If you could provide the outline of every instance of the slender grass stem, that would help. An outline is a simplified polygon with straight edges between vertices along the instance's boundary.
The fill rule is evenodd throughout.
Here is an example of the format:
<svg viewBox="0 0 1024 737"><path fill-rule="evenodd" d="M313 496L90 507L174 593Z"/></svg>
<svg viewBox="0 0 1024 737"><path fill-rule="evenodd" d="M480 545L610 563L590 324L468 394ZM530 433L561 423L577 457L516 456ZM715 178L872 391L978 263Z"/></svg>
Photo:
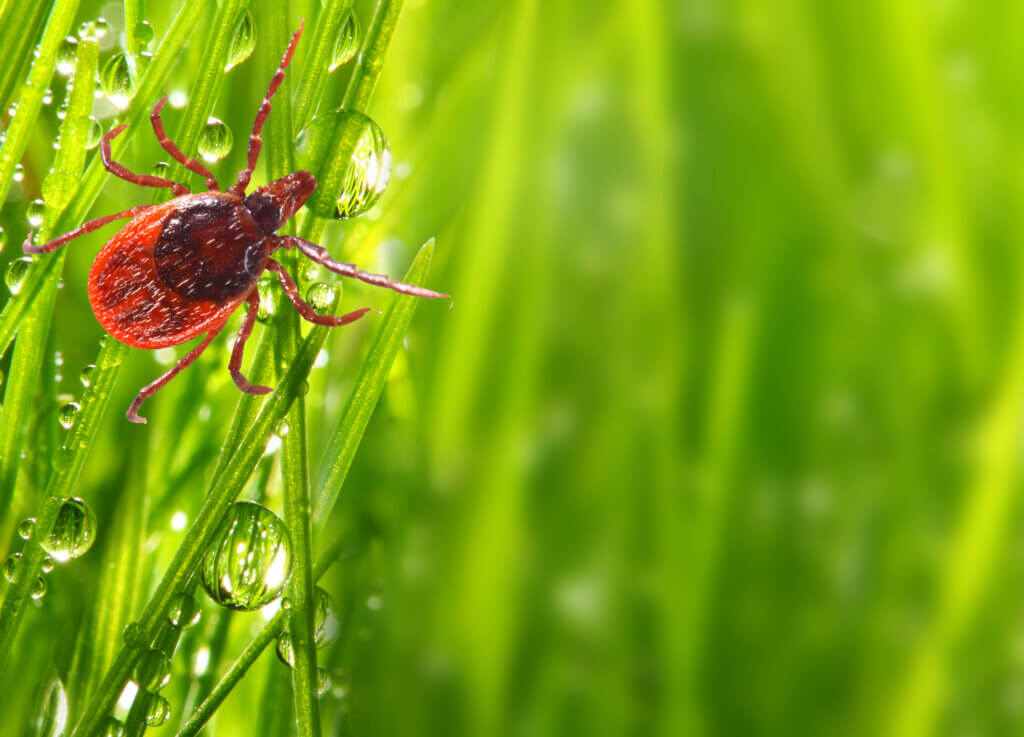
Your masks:
<svg viewBox="0 0 1024 737"><path fill-rule="evenodd" d="M18 2L12 1L6 3L0 13L0 48L4 49L8 59L13 61L0 66L0 104L5 108L19 79L23 78L21 73L25 65L24 60L31 57L29 50L38 36L38 30L43 26L51 6L51 2Z"/></svg>
<svg viewBox="0 0 1024 737"><path fill-rule="evenodd" d="M385 60L388 48L404 4L404 0L382 0L377 5L360 49L357 62L347 86L343 104L343 108L362 111L367 109Z"/></svg>
<svg viewBox="0 0 1024 737"><path fill-rule="evenodd" d="M294 119L295 130L299 131L309 123L327 87L332 52L342 25L351 9L353 0L327 0L322 7L312 36L306 47L306 59L301 78L296 87Z"/></svg>

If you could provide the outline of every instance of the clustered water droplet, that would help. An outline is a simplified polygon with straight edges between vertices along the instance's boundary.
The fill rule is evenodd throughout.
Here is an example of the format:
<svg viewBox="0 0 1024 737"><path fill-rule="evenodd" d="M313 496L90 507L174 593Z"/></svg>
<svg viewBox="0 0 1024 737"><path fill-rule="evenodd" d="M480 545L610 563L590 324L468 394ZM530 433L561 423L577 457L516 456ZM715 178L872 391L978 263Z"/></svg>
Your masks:
<svg viewBox="0 0 1024 737"><path fill-rule="evenodd" d="M375 204L387 186L391 173L392 158L388 142L380 128L373 120L359 112L348 110L336 110L316 117L298 134L297 149L300 168L311 171L321 184L307 203L316 215L341 219L348 219L363 213ZM331 155L335 147L352 152L346 161L335 161ZM341 188L336 198L332 200L328 192L334 190L339 183Z"/></svg>
<svg viewBox="0 0 1024 737"><path fill-rule="evenodd" d="M212 163L216 163L225 157L231 149L233 142L233 136L229 127L222 121L214 117L210 117L201 133L198 145L198 151L203 160Z"/></svg>
<svg viewBox="0 0 1024 737"><path fill-rule="evenodd" d="M353 58L358 50L360 42L360 27L358 19L354 12L350 10L347 17L342 26L334 47L328 70L332 72Z"/></svg>
<svg viewBox="0 0 1024 737"><path fill-rule="evenodd" d="M66 499L63 503L49 534L41 542L41 547L58 562L63 562L80 557L91 548L96 536L97 521L94 513L84 500L78 497Z"/></svg>
<svg viewBox="0 0 1024 737"><path fill-rule="evenodd" d="M292 564L290 539L283 521L267 508L252 502L236 502L232 506L200 565L201 581L208 595L217 603L230 609L245 610L259 609L279 597L290 574Z"/></svg>
<svg viewBox="0 0 1024 737"><path fill-rule="evenodd" d="M76 38L69 36L60 45L57 52L56 69L59 74L65 77L69 76L73 73L76 63L76 51L78 42Z"/></svg>
<svg viewBox="0 0 1024 737"><path fill-rule="evenodd" d="M125 729L123 723L112 717L108 717L101 726L100 733L103 737L123 737L125 734Z"/></svg>
<svg viewBox="0 0 1024 737"><path fill-rule="evenodd" d="M170 681L170 658L158 649L151 649L143 654L136 665L135 674L135 681L142 688L151 692L160 690Z"/></svg>
<svg viewBox="0 0 1024 737"><path fill-rule="evenodd" d="M314 594L314 613L315 619L314 642L317 649L322 649L335 640L338 633L338 621L334 603L329 594L321 588L317 587ZM294 653L289 629L287 627L278 635L276 650L278 656L281 661L290 667L294 667Z"/></svg>
<svg viewBox="0 0 1024 737"><path fill-rule="evenodd" d="M247 10L231 40L228 56L228 61L224 68L225 72L230 71L248 59L253 52L256 42L256 29L255 22L250 12Z"/></svg>
<svg viewBox="0 0 1024 737"><path fill-rule="evenodd" d="M180 592L173 600L168 612L168 621L171 626L177 629L183 629L196 624L200 620L201 612L198 604L193 596L186 592Z"/></svg>
<svg viewBox="0 0 1024 737"><path fill-rule="evenodd" d="M145 719L147 725L155 727L163 725L169 717L171 712L170 704L166 698L156 693L151 693L147 695L147 700Z"/></svg>

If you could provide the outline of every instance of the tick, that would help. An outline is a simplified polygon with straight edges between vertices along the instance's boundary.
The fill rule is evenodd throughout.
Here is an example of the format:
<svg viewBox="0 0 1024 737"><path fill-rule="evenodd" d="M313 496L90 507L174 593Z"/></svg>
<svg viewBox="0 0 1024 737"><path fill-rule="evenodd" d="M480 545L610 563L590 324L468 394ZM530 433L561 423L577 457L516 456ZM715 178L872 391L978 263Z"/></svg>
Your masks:
<svg viewBox="0 0 1024 737"><path fill-rule="evenodd" d="M155 349L179 345L205 332L203 339L164 374L141 389L125 415L133 423L147 422L137 413L143 402L196 360L222 330L230 316L244 302L249 309L236 338L228 368L241 392L259 395L272 391L271 387L250 384L241 372L245 344L253 328L259 305L257 282L264 270L276 272L285 293L302 318L319 325L338 326L354 322L370 310L366 307L338 317L320 315L301 297L294 279L271 255L279 249L298 249L304 256L338 274L418 297L443 298L447 295L363 271L352 264L335 261L323 247L297 237L276 235L276 231L305 203L318 185L312 173L299 170L245 194L262 148L261 131L271 109L271 101L282 82L305 24L300 23L275 73L256 116L247 149L247 167L238 174L236 183L222 192L215 177L197 160L186 156L165 133L161 115L167 96L156 103L149 120L162 147L188 170L204 177L208 192L192 193L186 185L161 177L135 174L111 159L110 143L127 125L116 126L104 135L100 144L103 166L115 176L145 187L169 188L175 197L163 204L137 207L86 222L81 227L39 246L31 245L31 233L22 248L28 254L50 253L73 239L120 219L132 218L100 251L90 269L87 295L98 322L113 338L136 348Z"/></svg>

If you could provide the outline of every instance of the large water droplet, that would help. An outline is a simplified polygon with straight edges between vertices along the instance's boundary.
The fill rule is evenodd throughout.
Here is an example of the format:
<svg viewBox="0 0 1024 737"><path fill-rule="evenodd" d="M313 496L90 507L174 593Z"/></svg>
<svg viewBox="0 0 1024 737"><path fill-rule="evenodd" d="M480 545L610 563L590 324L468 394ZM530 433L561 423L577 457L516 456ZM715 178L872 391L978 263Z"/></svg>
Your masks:
<svg viewBox="0 0 1024 737"><path fill-rule="evenodd" d="M350 10L346 19L342 26L334 47L329 68L332 72L353 58L358 50L360 42L360 27L359 22L354 12Z"/></svg>
<svg viewBox="0 0 1024 737"><path fill-rule="evenodd" d="M56 69L59 74L66 77L71 75L74 70L76 62L76 49L78 41L73 37L68 36L61 44L57 53Z"/></svg>
<svg viewBox="0 0 1024 737"><path fill-rule="evenodd" d="M179 630L196 624L200 619L201 611L197 602L193 596L186 592L182 592L173 599L168 612L168 620L171 625Z"/></svg>
<svg viewBox="0 0 1024 737"><path fill-rule="evenodd" d="M18 526L17 530L20 537L25 540L30 538L35 528L36 522L35 518L30 517L21 521Z"/></svg>
<svg viewBox="0 0 1024 737"><path fill-rule="evenodd" d="M144 47L151 43L155 35L152 25L147 21L142 20L136 24L135 33L137 39L140 45Z"/></svg>
<svg viewBox="0 0 1024 737"><path fill-rule="evenodd" d="M135 94L135 81L132 73L130 61L125 52L120 52L109 58L102 70L100 82L103 92L112 104L120 110L126 110Z"/></svg>
<svg viewBox="0 0 1024 737"><path fill-rule="evenodd" d="M214 163L224 158L230 151L233 141L233 135L227 125L217 118L210 117L201 133L198 145L198 151L201 157L207 162Z"/></svg>
<svg viewBox="0 0 1024 737"><path fill-rule="evenodd" d="M169 717L171 712L171 706L167 699L157 693L153 693L148 695L145 718L146 724L153 727L157 727L163 725Z"/></svg>
<svg viewBox="0 0 1024 737"><path fill-rule="evenodd" d="M162 652L156 649L152 649L142 655L136 666L135 675L135 680L141 688L151 692L160 690L169 682L171 675L170 659Z"/></svg>
<svg viewBox="0 0 1024 737"><path fill-rule="evenodd" d="M66 732L68 717L68 701L65 689L60 679L55 677L50 683L43 695L38 713L34 721L36 737L63 737Z"/></svg>
<svg viewBox="0 0 1024 737"><path fill-rule="evenodd" d="M99 733L103 737L124 737L125 731L124 725L119 721L112 717L108 717L101 725Z"/></svg>
<svg viewBox="0 0 1024 737"><path fill-rule="evenodd" d="M80 409L80 403L72 401L65 404L59 411L58 416L58 420L61 426L65 429L70 429L73 425L76 417Z"/></svg>
<svg viewBox="0 0 1024 737"><path fill-rule="evenodd" d="M26 218L31 228L35 229L40 227L43 222L45 210L45 201L37 198L30 203L26 209Z"/></svg>
<svg viewBox="0 0 1024 737"><path fill-rule="evenodd" d="M39 600L43 598L47 591L47 585L45 580L42 576L38 576L32 587L30 594L33 600Z"/></svg>
<svg viewBox="0 0 1024 737"><path fill-rule="evenodd" d="M89 550L95 539L97 523L94 513L82 498L71 498L65 500L59 511L50 533L41 543L41 547L58 562L62 562L79 557Z"/></svg>
<svg viewBox="0 0 1024 737"><path fill-rule="evenodd" d="M3 569L4 576L7 581L11 583L16 583L20 580L22 567L22 554L19 552L14 552L5 561Z"/></svg>
<svg viewBox="0 0 1024 737"><path fill-rule="evenodd" d="M327 314L331 310L335 303L337 296L337 292L334 285L321 282L316 282L311 284L307 291L306 296L307 301L311 304L318 313Z"/></svg>
<svg viewBox="0 0 1024 737"><path fill-rule="evenodd" d="M89 128L87 134L85 145L86 149L89 150L95 148L99 143L103 135L103 127L99 120L91 116L89 118Z"/></svg>
<svg viewBox="0 0 1024 737"><path fill-rule="evenodd" d="M215 602L232 609L251 610L259 608L279 597L291 571L292 562L288 532L282 520L272 512L259 504L248 502L236 502L230 509L224 522L202 561L200 569L204 589Z"/></svg>
<svg viewBox="0 0 1024 737"><path fill-rule="evenodd" d="M315 625L314 640L316 648L321 649L335 640L338 633L338 621L333 600L326 591L318 587L315 590ZM294 666L294 654L289 630L287 626L278 637L276 651L280 660L290 667Z"/></svg>
<svg viewBox="0 0 1024 737"><path fill-rule="evenodd" d="M319 216L347 219L363 213L375 204L390 180L392 158L387 140L375 122L361 113L347 110L337 110L315 117L299 135L297 145L300 168L313 172L320 184L308 202L309 207ZM334 141L338 141L338 150L351 150L351 154L346 161L336 161L333 156ZM333 201L327 193L340 185L340 193Z"/></svg>
<svg viewBox="0 0 1024 737"><path fill-rule="evenodd" d="M32 262L32 258L26 256L13 260L9 265L5 277L5 283L12 295L17 295L19 292Z"/></svg>
<svg viewBox="0 0 1024 737"><path fill-rule="evenodd" d="M245 61L250 57L255 47L256 39L256 29L255 22L250 12L246 11L231 41L225 71L229 71Z"/></svg>

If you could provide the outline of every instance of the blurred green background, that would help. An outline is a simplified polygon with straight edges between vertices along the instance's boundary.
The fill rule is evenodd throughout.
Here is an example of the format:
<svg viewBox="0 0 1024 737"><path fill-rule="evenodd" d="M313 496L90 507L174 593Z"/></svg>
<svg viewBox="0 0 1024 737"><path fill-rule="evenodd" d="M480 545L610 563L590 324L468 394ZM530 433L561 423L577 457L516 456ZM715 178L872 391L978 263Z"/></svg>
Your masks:
<svg viewBox="0 0 1024 737"><path fill-rule="evenodd" d="M321 701L330 735L996 735L1024 730L1024 521L1021 503L1024 385L1021 241L1024 234L1024 4L957 0L678 0L470 2L407 0L370 112L390 141L396 164L389 190L369 215L328 228L325 246L368 267L400 275L421 242L438 239L428 285L454 295L454 306L422 304L349 477L333 526L369 541L323 579L342 615L342 638L323 656L336 685ZM168 520L198 507L237 394L226 370L228 340L148 404L149 427L130 426L122 410L170 358L134 351L78 487L108 528L123 494L152 497L139 595L156 579L181 539ZM56 432L55 409L79 392L78 373L94 359L100 331L84 295L88 265L113 228L72 244L51 339L63 362L42 378L37 421ZM109 537L51 581L45 603L24 623L19 653L27 673L66 669L80 608L94 601L97 571L119 542ZM341 410L374 327L368 320L334 332L307 397L314 459ZM242 165L245 135L281 49L265 47L260 0L252 0L258 35L254 57L231 72L214 112L234 131L235 146L214 171L224 181ZM1 218L10 239L0 261L16 258L26 229L24 213L52 156L57 101L41 119ZM285 670L269 653L218 713L215 735L251 735L267 680ZM31 451L0 541L0 553L38 494ZM93 212L103 214L148 201L152 195L111 178ZM122 162L143 172L163 157L149 131L142 131ZM200 23L170 88L187 90L204 31ZM262 617L234 615L227 657L242 648ZM344 306L385 305L389 296L346 282ZM116 46L119 5L83 1L79 19L107 16ZM193 664L176 659L170 699L179 710ZM256 481L280 512L272 454ZM158 39L177 4L149 1ZM10 699L16 715L32 711L29 678ZM295 1L291 15L316 22L317 0ZM330 79L329 98L341 100L345 68ZM356 11L365 26L373 5L359 0Z"/></svg>

